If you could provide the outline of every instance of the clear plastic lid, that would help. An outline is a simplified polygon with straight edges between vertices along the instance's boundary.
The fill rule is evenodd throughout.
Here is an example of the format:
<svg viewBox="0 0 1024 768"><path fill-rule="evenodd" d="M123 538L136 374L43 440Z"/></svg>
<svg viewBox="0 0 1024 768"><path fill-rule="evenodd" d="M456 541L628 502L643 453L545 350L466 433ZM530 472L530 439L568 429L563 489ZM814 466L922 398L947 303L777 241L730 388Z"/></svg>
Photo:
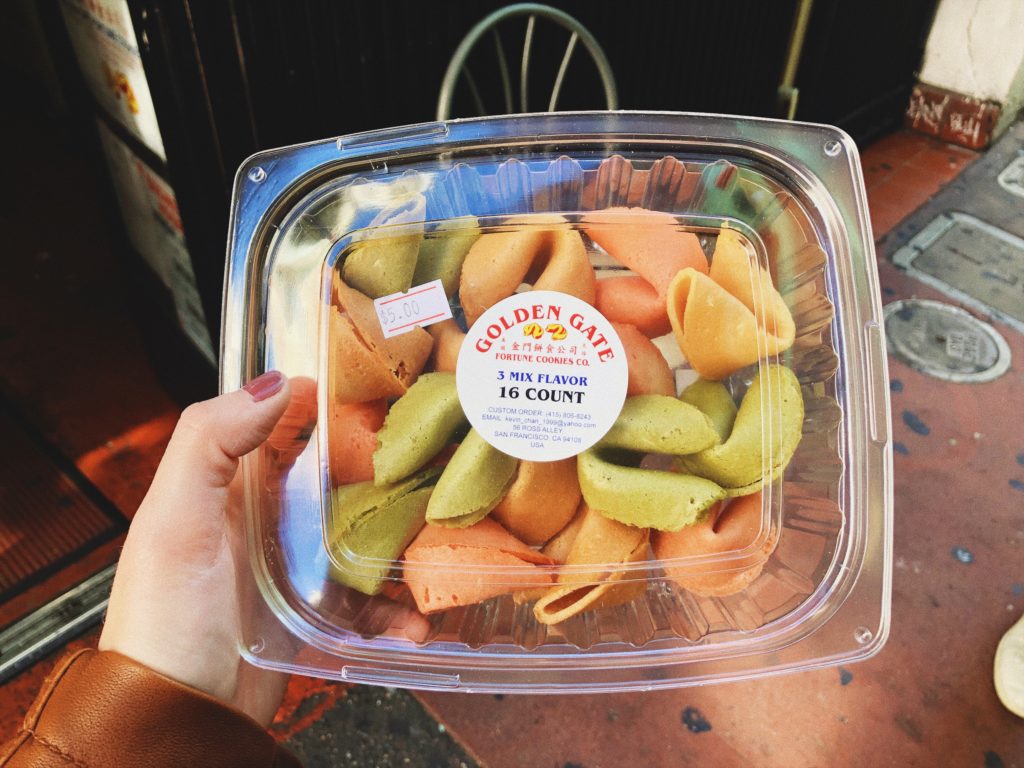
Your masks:
<svg viewBox="0 0 1024 768"><path fill-rule="evenodd" d="M682 685L855 660L879 649L888 631L891 511L888 390L876 273L857 150L846 135L831 127L709 115L587 113L506 117L413 126L262 153L245 162L236 180L225 304L221 386L226 391L273 367L293 378L293 404L267 446L244 459L247 539L252 573L244 575L243 653L254 665L403 687L532 692L630 689Z"/></svg>

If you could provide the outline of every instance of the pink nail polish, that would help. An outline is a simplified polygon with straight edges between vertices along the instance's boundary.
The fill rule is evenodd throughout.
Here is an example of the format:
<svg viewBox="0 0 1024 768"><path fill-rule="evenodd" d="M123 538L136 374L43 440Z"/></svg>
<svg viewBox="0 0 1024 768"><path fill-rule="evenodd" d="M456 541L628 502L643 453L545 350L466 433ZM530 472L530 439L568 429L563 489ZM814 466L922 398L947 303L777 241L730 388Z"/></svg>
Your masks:
<svg viewBox="0 0 1024 768"><path fill-rule="evenodd" d="M244 385L243 389L250 394L255 402L260 402L269 398L281 390L285 382L285 377L280 371L273 370L264 373Z"/></svg>

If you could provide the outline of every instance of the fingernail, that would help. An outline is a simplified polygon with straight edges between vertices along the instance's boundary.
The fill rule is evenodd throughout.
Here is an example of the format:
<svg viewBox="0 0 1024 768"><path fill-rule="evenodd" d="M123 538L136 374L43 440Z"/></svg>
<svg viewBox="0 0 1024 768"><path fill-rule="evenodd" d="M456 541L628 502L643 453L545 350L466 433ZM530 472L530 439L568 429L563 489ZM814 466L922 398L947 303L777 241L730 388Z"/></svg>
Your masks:
<svg viewBox="0 0 1024 768"><path fill-rule="evenodd" d="M260 402L269 398L281 390L285 382L285 378L283 374L275 369L262 374L244 385L243 389L250 394L255 402Z"/></svg>

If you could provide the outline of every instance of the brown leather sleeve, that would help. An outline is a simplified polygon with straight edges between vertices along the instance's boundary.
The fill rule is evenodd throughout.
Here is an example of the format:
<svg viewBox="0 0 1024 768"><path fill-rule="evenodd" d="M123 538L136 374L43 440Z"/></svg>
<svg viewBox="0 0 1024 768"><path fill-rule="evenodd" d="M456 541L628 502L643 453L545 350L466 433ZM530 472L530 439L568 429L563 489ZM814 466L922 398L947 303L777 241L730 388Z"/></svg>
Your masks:
<svg viewBox="0 0 1024 768"><path fill-rule="evenodd" d="M107 651L84 650L69 654L57 663L28 714L16 739L0 748L0 767L9 768L117 768L203 766L214 768L301 768L296 758L276 744L272 737L252 719L209 696L163 676L119 654Z"/></svg>

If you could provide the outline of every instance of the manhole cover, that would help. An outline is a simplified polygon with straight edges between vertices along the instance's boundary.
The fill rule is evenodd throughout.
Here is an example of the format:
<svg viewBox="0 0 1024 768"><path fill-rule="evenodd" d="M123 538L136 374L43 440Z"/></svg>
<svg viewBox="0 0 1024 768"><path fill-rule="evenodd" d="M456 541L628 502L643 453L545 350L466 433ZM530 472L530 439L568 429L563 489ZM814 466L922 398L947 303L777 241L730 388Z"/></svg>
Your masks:
<svg viewBox="0 0 1024 768"><path fill-rule="evenodd" d="M890 351L914 369L943 380L965 383L989 381L1003 374L1009 367L1011 358L1009 348L1003 337L991 326L975 318L964 310L940 302L925 300L900 300L887 305L884 310L886 333Z"/></svg>
<svg viewBox="0 0 1024 768"><path fill-rule="evenodd" d="M1018 156L1001 171L997 178L998 184L1008 192L1020 197L1024 197L1024 152L1019 152Z"/></svg>
<svg viewBox="0 0 1024 768"><path fill-rule="evenodd" d="M968 305L976 308L1024 332L1024 240L968 214L952 212L939 215L892 257L894 263L911 275Z"/></svg>

